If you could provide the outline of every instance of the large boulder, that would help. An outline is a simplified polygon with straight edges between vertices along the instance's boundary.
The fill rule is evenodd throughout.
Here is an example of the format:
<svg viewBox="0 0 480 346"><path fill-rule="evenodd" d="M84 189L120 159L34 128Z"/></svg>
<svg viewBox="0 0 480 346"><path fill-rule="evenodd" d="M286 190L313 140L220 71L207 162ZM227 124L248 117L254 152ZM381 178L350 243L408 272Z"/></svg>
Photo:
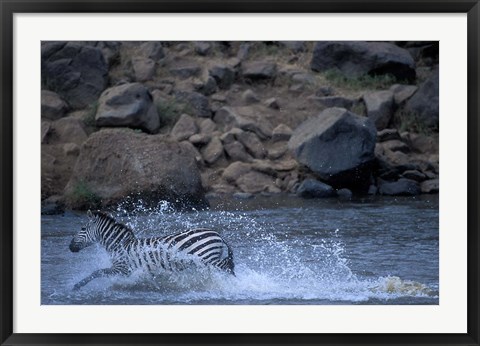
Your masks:
<svg viewBox="0 0 480 346"><path fill-rule="evenodd" d="M82 198L86 194L95 198L104 206L135 199L142 200L145 205L156 205L161 201L165 200L180 208L197 207L207 207L202 186L200 173L196 164L194 154L187 147L160 135L150 135L139 133L129 129L104 129L92 134L82 146L72 175L65 189L66 200L70 207L77 208L84 207Z"/></svg>
<svg viewBox="0 0 480 346"><path fill-rule="evenodd" d="M373 75L381 75L390 74L401 80L413 81L416 76L414 60L408 51L393 44L384 42L346 41L322 41L315 44L311 64L312 70L320 72L333 69L337 69L346 76L350 78L357 77L368 74Z"/></svg>
<svg viewBox="0 0 480 346"><path fill-rule="evenodd" d="M96 125L100 127L127 127L138 128L150 133L156 133L160 126L160 121L152 96L146 88L141 83L129 83L113 87L108 89L103 92L99 100L96 116Z"/></svg>
<svg viewBox="0 0 480 346"><path fill-rule="evenodd" d="M430 127L438 127L439 121L439 70L437 66L432 72L429 78L423 82L415 93L405 104L404 111L416 116L422 122Z"/></svg>
<svg viewBox="0 0 480 346"><path fill-rule="evenodd" d="M72 108L77 109L85 108L97 100L98 97L107 86L108 74L108 66L101 49L94 47L73 42L44 42L42 45L42 84L45 88L56 92L64 98Z"/></svg>
<svg viewBox="0 0 480 346"><path fill-rule="evenodd" d="M293 153L298 162L306 166L323 180L331 184L358 190L363 189L368 182L370 177L371 164L375 158L376 128L370 119L356 115L342 108L328 108L317 116L308 119L295 129L291 138L288 143L289 148Z"/></svg>

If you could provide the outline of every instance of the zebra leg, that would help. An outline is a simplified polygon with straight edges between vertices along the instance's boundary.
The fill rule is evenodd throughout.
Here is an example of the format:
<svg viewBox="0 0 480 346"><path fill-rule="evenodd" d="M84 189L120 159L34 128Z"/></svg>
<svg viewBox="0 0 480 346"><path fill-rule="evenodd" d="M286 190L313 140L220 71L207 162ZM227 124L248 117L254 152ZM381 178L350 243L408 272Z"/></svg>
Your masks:
<svg viewBox="0 0 480 346"><path fill-rule="evenodd" d="M89 283L91 281L97 278L106 277L122 274L124 274L122 271L117 268L113 267L111 268L106 268L97 270L82 280L75 284L73 288L74 290L78 290L82 287Z"/></svg>

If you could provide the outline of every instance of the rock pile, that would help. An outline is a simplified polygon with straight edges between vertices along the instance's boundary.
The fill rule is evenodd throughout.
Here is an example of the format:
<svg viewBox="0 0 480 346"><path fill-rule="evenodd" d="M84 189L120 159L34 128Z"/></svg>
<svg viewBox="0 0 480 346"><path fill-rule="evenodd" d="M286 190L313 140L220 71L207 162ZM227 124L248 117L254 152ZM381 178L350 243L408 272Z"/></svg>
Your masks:
<svg viewBox="0 0 480 346"><path fill-rule="evenodd" d="M348 199L358 194L407 195L438 192L438 63L434 53L435 43L427 43L429 48L416 44L376 42L194 42L43 42L42 47L42 200L46 202L65 203L70 209L112 205L127 198L138 198L153 204L165 199L183 208L208 206L206 194L235 196L243 199L258 194L293 193L305 198L338 197ZM389 84L359 88L353 83L367 75L374 81L390 74ZM327 76L332 70L341 76L339 84Z"/></svg>

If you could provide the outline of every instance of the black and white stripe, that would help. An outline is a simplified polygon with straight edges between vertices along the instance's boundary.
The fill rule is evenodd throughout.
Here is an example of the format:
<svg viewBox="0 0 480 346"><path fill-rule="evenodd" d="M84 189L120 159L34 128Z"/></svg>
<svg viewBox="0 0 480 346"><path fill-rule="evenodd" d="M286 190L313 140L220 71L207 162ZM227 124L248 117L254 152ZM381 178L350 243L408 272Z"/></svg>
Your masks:
<svg viewBox="0 0 480 346"><path fill-rule="evenodd" d="M73 288L78 289L85 285L95 278L116 275L128 275L136 269L142 269L154 275L164 271L179 271L191 266L205 265L215 267L234 275L233 253L229 246L218 233L210 229L193 229L180 233L158 238L146 238L140 239L136 238L132 230L106 214L101 212L88 212L89 221L74 237L70 244L70 250L75 253L94 243L98 243L105 247L112 260L112 267L98 270L76 284Z"/></svg>

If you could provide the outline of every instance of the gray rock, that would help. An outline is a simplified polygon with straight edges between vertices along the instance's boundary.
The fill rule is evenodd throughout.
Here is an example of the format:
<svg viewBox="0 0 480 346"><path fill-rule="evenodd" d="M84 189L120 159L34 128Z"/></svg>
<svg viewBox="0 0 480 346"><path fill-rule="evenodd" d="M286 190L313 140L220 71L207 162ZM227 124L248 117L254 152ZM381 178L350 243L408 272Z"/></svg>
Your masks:
<svg viewBox="0 0 480 346"><path fill-rule="evenodd" d="M163 136L142 134L128 129L103 129L92 134L82 146L72 176L65 189L65 194L69 207L80 208L84 206L76 197L74 192L78 185L82 183L87 185L88 189L101 200L102 206L111 206L121 201L141 199L144 206L156 206L160 201L165 200L180 208L187 208L192 207L203 208L208 206L201 182L200 174L192 152L177 142L169 140Z"/></svg>
<svg viewBox="0 0 480 346"><path fill-rule="evenodd" d="M351 109L354 104L358 103L358 100L354 99L352 99L340 96L325 96L321 97L316 96L309 98L311 99L323 107L328 108L334 107L338 107L347 109Z"/></svg>
<svg viewBox="0 0 480 346"><path fill-rule="evenodd" d="M320 41L315 44L311 64L312 69L319 72L336 69L349 78L358 77L367 74L379 75L382 74L390 74L401 80L406 80L413 81L415 78L415 63L409 52L391 43L383 42L347 41Z"/></svg>
<svg viewBox="0 0 480 346"><path fill-rule="evenodd" d="M393 152L397 152L408 153L410 152L410 148L407 144L400 140L390 140L377 144L383 147L383 149L389 150Z"/></svg>
<svg viewBox="0 0 480 346"><path fill-rule="evenodd" d="M212 76L215 80L220 89L229 89L230 87L233 83L235 79L235 72L233 68L229 66L225 65L217 65L212 67L209 71L210 76Z"/></svg>
<svg viewBox="0 0 480 346"><path fill-rule="evenodd" d="M270 98L266 100L265 100L264 104L268 107L272 109L279 110L280 108L278 101L276 98Z"/></svg>
<svg viewBox="0 0 480 346"><path fill-rule="evenodd" d="M224 145L224 147L225 151L230 158L231 160L236 161L251 162L253 158L246 152L245 148L241 143L237 141L233 141Z"/></svg>
<svg viewBox="0 0 480 346"><path fill-rule="evenodd" d="M257 80L272 79L276 77L277 67L276 63L265 61L255 61L251 62L245 63L242 66L242 74L245 79L253 80Z"/></svg>
<svg viewBox="0 0 480 346"><path fill-rule="evenodd" d="M101 92L106 88L108 79L108 66L103 55L102 51L98 48L87 45L83 45L73 42L42 42L42 65L41 69L42 83L50 90L57 92L73 109L81 109L87 107L97 100Z"/></svg>
<svg viewBox="0 0 480 346"><path fill-rule="evenodd" d="M129 83L110 88L104 91L100 97L96 115L96 125L100 127L122 127L126 126L141 129L150 133L156 133L160 126L160 120L152 96L146 88L141 83Z"/></svg>
<svg viewBox="0 0 480 346"><path fill-rule="evenodd" d="M185 140L189 138L198 132L198 128L193 118L186 114L182 114L177 121L171 131L171 135L179 141Z"/></svg>
<svg viewBox="0 0 480 346"><path fill-rule="evenodd" d="M246 60L249 54L250 48L251 48L251 44L249 43L243 43L241 44L240 45L238 49L237 56L237 58L241 61L242 61Z"/></svg>
<svg viewBox="0 0 480 346"><path fill-rule="evenodd" d="M296 192L298 196L305 198L320 198L335 197L335 190L331 186L314 179L306 179L301 183Z"/></svg>
<svg viewBox="0 0 480 346"><path fill-rule="evenodd" d="M430 77L424 82L420 86L418 90L405 104L404 110L417 116L427 125L433 127L438 127L439 121L439 70L437 66L432 72Z"/></svg>
<svg viewBox="0 0 480 346"><path fill-rule="evenodd" d="M243 175L248 173L248 172L252 171L252 168L250 164L238 161L232 163L223 171L222 176L223 179L230 183L233 183Z"/></svg>
<svg viewBox="0 0 480 346"><path fill-rule="evenodd" d="M421 189L422 193L430 194L433 193L438 193L439 191L439 179L437 178L438 179L433 179L427 180L421 183Z"/></svg>
<svg viewBox="0 0 480 346"><path fill-rule="evenodd" d="M426 154L438 154L439 150L439 143L438 136L428 136L421 134L410 133L404 137L404 139L412 149L415 152Z"/></svg>
<svg viewBox="0 0 480 346"><path fill-rule="evenodd" d="M291 78L292 82L295 83L305 85L315 85L317 82L317 80L314 75L313 75L309 73L295 73L297 74L293 74Z"/></svg>
<svg viewBox="0 0 480 346"><path fill-rule="evenodd" d="M87 135L83 121L73 117L65 117L51 123L52 129L55 137L51 142L60 143L74 143L80 145L87 140Z"/></svg>
<svg viewBox="0 0 480 346"><path fill-rule="evenodd" d="M176 91L174 95L177 101L185 104L189 109L188 110L193 112L192 116L193 115L200 117L204 117L209 118L212 113L209 102L208 98L201 94L196 92L180 91Z"/></svg>
<svg viewBox="0 0 480 346"><path fill-rule="evenodd" d="M213 137L208 144L203 148L202 148L201 152L204 159L208 164L212 164L214 163L224 155L224 151L222 143L218 137Z"/></svg>
<svg viewBox="0 0 480 346"><path fill-rule="evenodd" d="M383 195L398 196L408 196L417 195L421 193L420 185L416 181L402 178L395 182L381 182L379 185L379 193Z"/></svg>
<svg viewBox="0 0 480 346"><path fill-rule="evenodd" d="M272 160L275 160L280 158L285 155L288 149L287 144L286 146L285 142L280 142L278 143L277 143L268 150L268 152L267 157Z"/></svg>
<svg viewBox="0 0 480 346"><path fill-rule="evenodd" d="M212 46L210 42L207 42L198 41L194 42L194 48L196 53L202 56L206 56L207 55L211 52L212 48Z"/></svg>
<svg viewBox="0 0 480 346"><path fill-rule="evenodd" d="M335 92L335 91L332 87L328 86L321 86L315 93L315 95L319 97L328 96L332 96Z"/></svg>
<svg viewBox="0 0 480 346"><path fill-rule="evenodd" d="M251 89L247 89L243 94L242 92L242 100L243 100L245 104L249 105L254 103L258 103L260 101L258 97Z"/></svg>
<svg viewBox="0 0 480 346"><path fill-rule="evenodd" d="M288 143L288 147L293 153L298 162L306 166L320 176L322 180L349 188L353 185L364 185L370 174L370 165L375 158L376 130L374 124L369 119L354 114L342 108L328 108L317 116L308 119L295 129Z"/></svg>
<svg viewBox="0 0 480 346"><path fill-rule="evenodd" d="M214 78L210 76L208 76L205 81L201 81L194 85L195 89L200 93L207 96L214 94L217 90L217 84Z"/></svg>
<svg viewBox="0 0 480 346"><path fill-rule="evenodd" d="M399 140L402 138L401 137L397 129L384 129L382 130L377 132L377 141L379 142L383 142L391 140Z"/></svg>
<svg viewBox="0 0 480 346"><path fill-rule="evenodd" d="M237 199L250 199L254 197L254 194L245 192L235 192L232 196Z"/></svg>
<svg viewBox="0 0 480 346"><path fill-rule="evenodd" d="M427 177L422 172L415 170L406 170L408 171L403 172L402 176L407 179L413 180L419 182L421 182L427 179Z"/></svg>
<svg viewBox="0 0 480 346"><path fill-rule="evenodd" d="M273 130L272 137L272 141L274 142L283 141L287 141L290 139L293 132L291 128L284 124L280 124Z"/></svg>
<svg viewBox="0 0 480 346"><path fill-rule="evenodd" d="M394 100L395 104L397 107L402 105L407 100L418 90L418 87L414 85L408 85L396 84L391 86L389 90L393 92Z"/></svg>
<svg viewBox="0 0 480 346"><path fill-rule="evenodd" d="M165 55L161 42L155 41L149 41L141 44L137 52L139 55L149 59L151 59L156 62L165 57Z"/></svg>
<svg viewBox="0 0 480 346"><path fill-rule="evenodd" d="M243 132L241 129L234 127L220 136L220 138L224 144L232 143L234 141L239 137L237 136Z"/></svg>
<svg viewBox="0 0 480 346"><path fill-rule="evenodd" d="M42 121L41 124L41 144L47 144L48 142L49 136L50 136L52 132L52 128L50 122L46 121Z"/></svg>
<svg viewBox="0 0 480 346"><path fill-rule="evenodd" d="M264 109L255 105L254 106L240 107L222 107L215 113L214 120L216 123L222 126L227 130L234 127L240 128L246 131L250 131L255 133L262 139L271 138L273 129L271 123L263 116Z"/></svg>
<svg viewBox="0 0 480 346"><path fill-rule="evenodd" d="M187 79L187 78L199 76L199 75L201 71L201 67L198 65L191 63L190 64L186 64L178 66L173 67L170 69L170 73L175 76L182 79Z"/></svg>
<svg viewBox="0 0 480 346"><path fill-rule="evenodd" d="M78 156L80 152L80 146L75 143L65 143L63 147L64 154L68 156Z"/></svg>
<svg viewBox="0 0 480 346"><path fill-rule="evenodd" d="M197 166L202 167L204 166L204 163L203 158L201 154L197 148L190 142L185 140L185 141L178 142L182 148L187 150L187 152L190 152L195 158L195 160L197 164Z"/></svg>
<svg viewBox="0 0 480 346"><path fill-rule="evenodd" d="M370 185L370 186L367 193L369 195L376 195L378 191L378 188L374 185Z"/></svg>
<svg viewBox="0 0 480 346"><path fill-rule="evenodd" d="M212 134L217 128L217 126L211 119L207 118L206 119L202 119L199 125L200 131L201 133L206 134Z"/></svg>
<svg viewBox="0 0 480 346"><path fill-rule="evenodd" d="M394 103L393 102L393 92L389 91L378 91L365 94L363 97L367 111L367 116L373 120L377 129L378 130L382 130L388 127L392 119Z"/></svg>
<svg viewBox="0 0 480 346"><path fill-rule="evenodd" d="M264 158L266 154L265 148L263 144L255 133L247 131L243 131L235 137L244 145L247 150L253 157L258 158Z"/></svg>
<svg viewBox="0 0 480 346"><path fill-rule="evenodd" d="M279 190L275 186L275 179L268 175L255 171L251 171L247 173L240 176L236 181L237 186L244 192L249 193L272 192L278 192Z"/></svg>
<svg viewBox="0 0 480 346"><path fill-rule="evenodd" d="M343 189L339 189L337 192L337 196L343 199L347 199L350 200L352 198L353 194L351 190L344 188Z"/></svg>
<svg viewBox="0 0 480 346"><path fill-rule="evenodd" d="M199 134L195 134L189 137L189 142L193 144L194 145L201 146L206 144L211 140L211 136L206 134L201 133Z"/></svg>
<svg viewBox="0 0 480 346"><path fill-rule="evenodd" d="M306 45L304 41L280 41L279 43L290 50L295 53L298 53L305 52L307 49Z"/></svg>
<svg viewBox="0 0 480 346"><path fill-rule="evenodd" d="M41 90L41 117L52 120L56 120L61 118L65 115L69 108L67 103L56 93L51 91L45 90Z"/></svg>
<svg viewBox="0 0 480 346"><path fill-rule="evenodd" d="M156 66L154 60L147 58L139 57L132 58L132 65L136 82L144 82L153 79L155 74Z"/></svg>

